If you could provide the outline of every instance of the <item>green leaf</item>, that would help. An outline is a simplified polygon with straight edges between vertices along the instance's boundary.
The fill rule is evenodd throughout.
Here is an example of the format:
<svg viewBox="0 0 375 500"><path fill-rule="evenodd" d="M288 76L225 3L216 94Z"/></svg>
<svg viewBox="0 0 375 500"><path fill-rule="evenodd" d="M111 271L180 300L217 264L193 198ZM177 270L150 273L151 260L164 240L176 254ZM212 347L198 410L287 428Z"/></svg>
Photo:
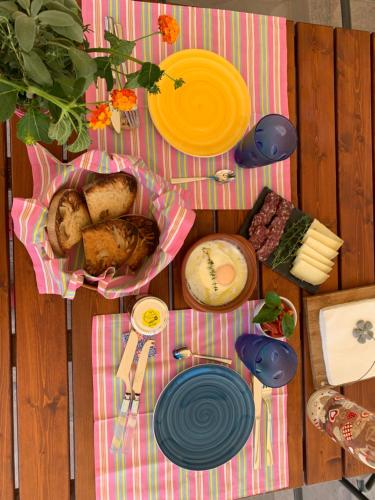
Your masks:
<svg viewBox="0 0 375 500"><path fill-rule="evenodd" d="M282 319L282 331L285 337L289 337L293 334L295 326L294 317L288 314L284 314L283 318Z"/></svg>
<svg viewBox="0 0 375 500"><path fill-rule="evenodd" d="M36 16L39 12L43 4L43 0L32 0L31 7L31 14L32 16Z"/></svg>
<svg viewBox="0 0 375 500"><path fill-rule="evenodd" d="M18 11L18 7L15 2L11 1L3 1L1 2L0 3L0 15L7 17L14 12Z"/></svg>
<svg viewBox="0 0 375 500"><path fill-rule="evenodd" d="M17 17L15 21L15 34L19 44L22 50L26 52L30 52L34 45L36 29L35 22L34 18L28 16L24 14Z"/></svg>
<svg viewBox="0 0 375 500"><path fill-rule="evenodd" d="M266 304L275 307L280 307L281 305L281 299L279 295L276 292L270 291L266 293L265 300Z"/></svg>
<svg viewBox="0 0 375 500"><path fill-rule="evenodd" d="M17 17L24 15L24 13L18 10L16 11L14 11L11 15L11 16L15 21Z"/></svg>
<svg viewBox="0 0 375 500"><path fill-rule="evenodd" d="M58 121L59 118L61 113L61 108L50 102L48 102L47 105L49 112L53 120Z"/></svg>
<svg viewBox="0 0 375 500"><path fill-rule="evenodd" d="M153 87L155 83L159 81L163 74L163 72L158 65L148 62L143 63L138 77L138 81L139 85L147 89L149 89Z"/></svg>
<svg viewBox="0 0 375 500"><path fill-rule="evenodd" d="M63 90L62 91L65 97L71 97L74 91L74 87L76 80L73 75L70 77L65 75L61 75L57 77L56 76L55 80L59 85L60 88L59 91ZM61 97L60 93L59 94Z"/></svg>
<svg viewBox="0 0 375 500"><path fill-rule="evenodd" d="M176 89L176 90L181 87L185 84L185 81L181 78L174 80L174 89Z"/></svg>
<svg viewBox="0 0 375 500"><path fill-rule="evenodd" d="M80 10L81 10L79 5L78 4L75 0L62 0L65 6L74 9L74 8Z"/></svg>
<svg viewBox="0 0 375 500"><path fill-rule="evenodd" d="M57 123L50 123L48 131L49 138L57 141L59 145L65 144L69 138L72 132L72 126L70 121L67 116L61 116Z"/></svg>
<svg viewBox="0 0 375 500"><path fill-rule="evenodd" d="M17 0L17 3L24 9L28 11L30 7L30 0Z"/></svg>
<svg viewBox="0 0 375 500"><path fill-rule="evenodd" d="M95 73L96 73L97 69L97 65L94 59L89 56L86 52L80 50L73 47L71 47L67 50L71 59L75 69L77 77L92 78Z"/></svg>
<svg viewBox="0 0 375 500"><path fill-rule="evenodd" d="M280 312L280 310L265 304L260 310L257 315L253 318L253 323L258 323L271 322L275 320L278 316Z"/></svg>
<svg viewBox="0 0 375 500"><path fill-rule="evenodd" d="M52 26L65 27L72 26L75 21L71 15L57 10L47 10L39 13L37 17L41 23Z"/></svg>
<svg viewBox="0 0 375 500"><path fill-rule="evenodd" d="M71 40L81 43L83 42L83 29L78 23L74 22L72 26L65 27L61 27L53 26L51 27L53 31Z"/></svg>
<svg viewBox="0 0 375 500"><path fill-rule="evenodd" d="M111 61L109 57L108 57L102 56L104 57L99 57L95 58L95 61L97 65L97 68L96 77L104 78L106 81L107 91L111 91L113 87L114 81L113 75L111 67Z"/></svg>
<svg viewBox="0 0 375 500"><path fill-rule="evenodd" d="M0 83L0 100L1 104L0 109L0 121L4 121L10 118L13 114L15 110L18 92L14 89L6 84Z"/></svg>
<svg viewBox="0 0 375 500"><path fill-rule="evenodd" d="M139 71L127 74L126 76L127 82L126 80L125 88L129 88L130 89L136 88L140 86L138 79L139 73L140 75L140 69Z"/></svg>
<svg viewBox="0 0 375 500"><path fill-rule="evenodd" d="M39 141L47 143L51 142L48 135L48 131L50 120L47 116L32 108L27 111L27 112L22 119L18 122L17 127L17 136L20 140L29 145L35 143Z"/></svg>
<svg viewBox="0 0 375 500"><path fill-rule="evenodd" d="M72 144L67 147L68 151L75 153L82 151L87 149L91 143L91 140L89 135L88 130L85 126L83 126L77 138Z"/></svg>
<svg viewBox="0 0 375 500"><path fill-rule="evenodd" d="M80 78L75 81L73 90L72 95L73 97L77 99L83 95L87 89L91 82L84 78Z"/></svg>
<svg viewBox="0 0 375 500"><path fill-rule="evenodd" d="M25 69L28 77L32 79L35 82L41 85L48 86L52 86L52 79L50 74L46 66L42 60L36 52L32 51L29 53L22 53Z"/></svg>
<svg viewBox="0 0 375 500"><path fill-rule="evenodd" d="M110 57L113 65L117 66L126 60L127 56L131 55L135 45L135 42L120 39L112 33L105 31L104 37L110 44L112 51Z"/></svg>
<svg viewBox="0 0 375 500"><path fill-rule="evenodd" d="M70 7L66 7L65 5L58 1L54 0L50 0L46 2L44 2L45 7L50 10L55 10L66 13L73 17L77 23L81 25L82 24L82 20L79 14L78 13L79 11Z"/></svg>

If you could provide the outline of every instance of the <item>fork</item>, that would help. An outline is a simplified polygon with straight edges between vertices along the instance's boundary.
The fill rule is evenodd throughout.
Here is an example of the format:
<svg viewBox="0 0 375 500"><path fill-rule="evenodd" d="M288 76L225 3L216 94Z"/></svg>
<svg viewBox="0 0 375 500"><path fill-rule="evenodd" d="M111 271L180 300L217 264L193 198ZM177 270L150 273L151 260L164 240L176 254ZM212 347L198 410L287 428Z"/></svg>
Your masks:
<svg viewBox="0 0 375 500"><path fill-rule="evenodd" d="M271 466L273 463L273 459L271 439L271 434L272 412L272 388L267 386L263 385L262 390L262 398L265 404L267 415L267 420L266 443L266 465Z"/></svg>
<svg viewBox="0 0 375 500"><path fill-rule="evenodd" d="M121 122L121 128L130 129L139 128L139 114L136 106L132 110L126 111L121 113L124 118ZM118 38L122 39L123 35L122 25L117 22L114 26L114 33ZM121 65L121 69L123 73L128 74L127 66L124 61Z"/></svg>
<svg viewBox="0 0 375 500"><path fill-rule="evenodd" d="M112 104L110 104L111 112L111 123L114 130L117 134L121 134L121 114L119 110L113 108ZM114 19L109 16L105 16L105 30L111 33L114 34ZM121 84L119 76L117 72L112 68L112 74L114 82L114 87Z"/></svg>

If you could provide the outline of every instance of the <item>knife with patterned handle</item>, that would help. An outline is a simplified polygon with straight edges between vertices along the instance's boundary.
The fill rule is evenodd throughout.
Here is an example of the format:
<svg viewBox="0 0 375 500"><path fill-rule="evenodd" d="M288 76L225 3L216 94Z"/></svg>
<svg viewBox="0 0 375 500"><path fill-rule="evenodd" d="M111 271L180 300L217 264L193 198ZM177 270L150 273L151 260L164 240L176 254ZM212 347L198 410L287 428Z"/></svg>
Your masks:
<svg viewBox="0 0 375 500"><path fill-rule="evenodd" d="M111 451L115 453L121 449L124 436L124 431L128 412L132 395L132 387L130 381L130 372L134 357L138 342L138 335L135 330L131 330L118 370L116 376L124 381L125 385L125 396L122 402L120 413L117 419L111 446Z"/></svg>
<svg viewBox="0 0 375 500"><path fill-rule="evenodd" d="M137 418L139 410L140 397L148 360L149 352L150 348L155 345L155 340L147 340L144 345L140 354L135 374L132 388L134 394L129 415L126 424L125 431L125 435L123 443L123 454L130 450L137 422Z"/></svg>

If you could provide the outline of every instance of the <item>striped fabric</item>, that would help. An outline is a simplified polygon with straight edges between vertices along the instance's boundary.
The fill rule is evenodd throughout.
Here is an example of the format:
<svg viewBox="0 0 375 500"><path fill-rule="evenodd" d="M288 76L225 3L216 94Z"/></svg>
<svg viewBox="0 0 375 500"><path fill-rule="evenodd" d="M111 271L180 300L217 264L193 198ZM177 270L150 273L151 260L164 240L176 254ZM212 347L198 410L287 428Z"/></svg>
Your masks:
<svg viewBox="0 0 375 500"><path fill-rule="evenodd" d="M33 199L14 198L12 209L12 216L15 234L27 248L33 262L39 293L58 294L68 299L73 299L76 291L83 283L84 277L98 283L98 292L108 299L139 293L160 272L171 262L181 247L194 222L195 213L187 208L180 190L172 187L166 180L148 170L141 159L129 156L109 155L105 152L92 150L80 156L68 164L63 164L39 144L28 148L28 152L33 174ZM160 240L158 248L150 259L135 274L113 277L113 271L97 278L90 277L82 268L84 262L82 244L66 258L55 258L46 231L48 206L54 194L62 187L80 187L91 180L95 173L108 173L124 171L136 176L138 186L137 195L132 212L154 217L160 229Z"/></svg>
<svg viewBox="0 0 375 500"><path fill-rule="evenodd" d="M113 455L110 450L116 416L119 410L124 392L123 382L115 377L124 347L124 333L129 331L128 315L124 314L96 316L93 321L92 334L92 353L94 398L96 499L101 500L232 500L288 486L287 408L287 388L274 390L272 401L272 432L273 466L264 467L265 447L265 431L266 419L262 418L261 441L261 469L254 471L252 465L253 455L252 434L241 452L225 465L211 471L197 472L180 469L165 458L158 448L152 426L153 412L158 396L169 381L178 373L191 366L192 360L175 361L171 353L175 346L188 345L194 351L233 358L233 368L249 381L249 373L234 352L235 339L243 332L253 333L251 320L256 302L248 302L234 312L223 314L202 313L192 310L171 311L168 329L156 337L156 357L149 359L141 401L140 413L132 452L126 457Z"/></svg>
<svg viewBox="0 0 375 500"><path fill-rule="evenodd" d="M211 50L228 59L240 71L248 86L252 103L251 127L266 113L280 113L288 117L286 23L285 19L229 11L145 3L128 0L82 0L84 22L89 24L93 31L89 33L90 42L95 46L107 47L104 38L104 18L109 15L122 24L124 36L132 40L157 30L158 15L166 13L176 18L180 27L180 37L173 46L162 42L160 36L154 36L137 43L134 54L142 60L148 60L158 63L175 51L188 48L201 48ZM137 90L140 128L132 131L125 131L119 136L110 128L92 134L94 148L121 153L126 153L142 157L151 170L168 179L174 177L211 175L217 170L234 166L234 151L212 158L195 158L178 152L163 140L154 127L149 115L144 90ZM262 187L266 185L289 199L290 195L290 170L289 159L271 166L249 169L238 168L236 181L225 186L214 183L191 183L186 185L194 209L242 209L251 208ZM104 81L96 87L92 86L87 93L87 102L101 101L107 98ZM138 68L134 63L128 62L128 71L134 71Z"/></svg>

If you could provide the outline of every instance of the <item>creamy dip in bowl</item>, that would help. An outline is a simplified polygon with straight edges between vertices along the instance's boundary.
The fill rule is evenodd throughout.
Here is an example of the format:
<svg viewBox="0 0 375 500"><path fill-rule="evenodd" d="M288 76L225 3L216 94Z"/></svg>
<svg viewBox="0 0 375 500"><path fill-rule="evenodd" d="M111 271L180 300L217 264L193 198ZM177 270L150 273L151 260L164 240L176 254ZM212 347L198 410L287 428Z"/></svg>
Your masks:
<svg viewBox="0 0 375 500"><path fill-rule="evenodd" d="M236 299L244 290L248 282L249 272L248 260L234 237L232 237L233 242L226 239L221 239L219 234L217 239L212 239L196 244L188 255L184 267L183 265L185 284L190 294L200 303L210 306L222 306L230 303Z"/></svg>

